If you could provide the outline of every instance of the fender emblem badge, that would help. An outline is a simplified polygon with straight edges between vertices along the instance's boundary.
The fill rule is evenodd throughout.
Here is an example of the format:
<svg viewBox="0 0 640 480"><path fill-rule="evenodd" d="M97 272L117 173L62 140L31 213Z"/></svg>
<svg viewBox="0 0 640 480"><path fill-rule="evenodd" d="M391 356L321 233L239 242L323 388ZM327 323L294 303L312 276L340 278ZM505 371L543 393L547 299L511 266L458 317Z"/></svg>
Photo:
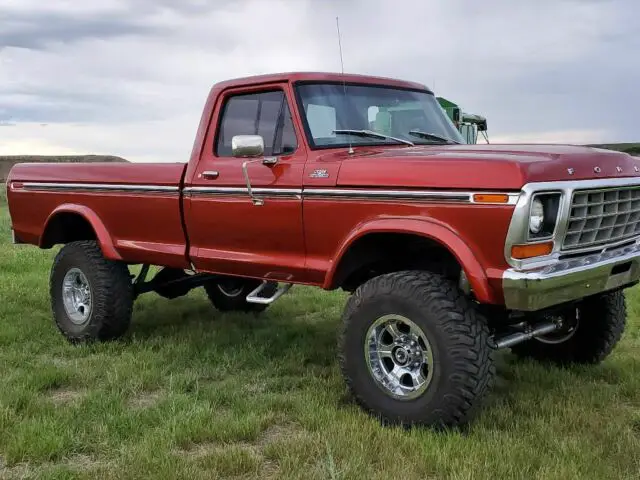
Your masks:
<svg viewBox="0 0 640 480"><path fill-rule="evenodd" d="M572 168L567 168L567 171L569 175L573 175L574 173L574 169Z"/></svg>
<svg viewBox="0 0 640 480"><path fill-rule="evenodd" d="M315 169L309 176L312 178L328 178L329 174L327 170L325 169Z"/></svg>

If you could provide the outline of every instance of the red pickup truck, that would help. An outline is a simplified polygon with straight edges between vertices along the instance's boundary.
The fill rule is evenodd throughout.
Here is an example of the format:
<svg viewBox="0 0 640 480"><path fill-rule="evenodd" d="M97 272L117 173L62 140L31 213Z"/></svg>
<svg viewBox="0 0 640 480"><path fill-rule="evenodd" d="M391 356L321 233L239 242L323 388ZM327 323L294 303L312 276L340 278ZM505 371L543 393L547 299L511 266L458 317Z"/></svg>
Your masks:
<svg viewBox="0 0 640 480"><path fill-rule="evenodd" d="M344 310L339 346L341 369L352 394L363 408L391 423L454 426L469 422L494 378L493 352L508 347L518 356L561 364L602 362L622 336L626 318L623 290L640 278L640 163L627 154L576 146L552 145L466 145L430 90L421 84L376 77L319 73L288 73L238 79L214 85L206 102L188 164L16 164L9 174L7 186L14 241L47 249L62 243L51 270L50 287L53 317L62 334L73 343L119 338L128 329L135 297L150 290L170 299L202 286L217 310L262 311L296 283L352 292ZM150 264L164 267L147 281ZM128 268L141 265L137 278Z"/></svg>

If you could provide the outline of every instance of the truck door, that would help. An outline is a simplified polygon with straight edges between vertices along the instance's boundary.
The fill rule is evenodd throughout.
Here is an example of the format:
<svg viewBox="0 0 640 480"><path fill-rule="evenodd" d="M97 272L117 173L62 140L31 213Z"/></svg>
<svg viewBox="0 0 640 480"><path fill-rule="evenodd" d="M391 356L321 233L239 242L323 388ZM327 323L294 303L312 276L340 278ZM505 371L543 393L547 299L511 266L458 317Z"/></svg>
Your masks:
<svg viewBox="0 0 640 480"><path fill-rule="evenodd" d="M189 235L191 260L197 270L259 278L268 277L277 280L305 281L305 252L302 217L302 179L307 154L301 133L292 118L291 95L287 84L272 84L250 89L232 89L225 91L215 107L213 117L215 124L210 125L199 161L190 184L185 187L185 216ZM232 156L232 138L236 135L261 135L264 141L264 155L256 158L241 158ZM247 174L254 199L250 195L243 169L245 161Z"/></svg>

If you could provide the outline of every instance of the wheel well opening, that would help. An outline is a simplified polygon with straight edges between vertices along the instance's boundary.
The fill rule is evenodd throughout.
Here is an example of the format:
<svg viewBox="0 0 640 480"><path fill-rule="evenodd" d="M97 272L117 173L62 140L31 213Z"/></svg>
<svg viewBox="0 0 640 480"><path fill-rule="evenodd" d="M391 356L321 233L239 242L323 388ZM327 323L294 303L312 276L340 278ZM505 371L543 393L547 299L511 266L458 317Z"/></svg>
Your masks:
<svg viewBox="0 0 640 480"><path fill-rule="evenodd" d="M461 271L461 267L456 258L447 248L437 241L420 235L401 233L373 233L364 236L352 244L339 263L330 288L341 288L347 291L353 291L360 285L373 277L383 274L408 269L429 271L443 275L453 280L458 281Z"/></svg>
<svg viewBox="0 0 640 480"><path fill-rule="evenodd" d="M43 233L40 244L41 248L50 248L57 244L64 244L81 240L96 240L97 236L91 224L80 214L69 212L63 212L58 214L49 221Z"/></svg>

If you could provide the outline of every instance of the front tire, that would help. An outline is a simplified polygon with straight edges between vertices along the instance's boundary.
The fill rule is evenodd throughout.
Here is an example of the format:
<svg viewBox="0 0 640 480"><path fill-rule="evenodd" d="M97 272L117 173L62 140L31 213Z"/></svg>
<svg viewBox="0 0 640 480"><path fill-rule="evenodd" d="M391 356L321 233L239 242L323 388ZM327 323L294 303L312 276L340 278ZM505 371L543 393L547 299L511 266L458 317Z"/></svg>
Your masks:
<svg viewBox="0 0 640 480"><path fill-rule="evenodd" d="M495 372L487 324L455 285L442 276L426 272L402 271L375 277L359 287L348 301L343 314L343 329L339 344L341 370L351 392L361 406L387 423L406 425L418 424L436 427L460 427L471 419L491 385Z"/></svg>
<svg viewBox="0 0 640 480"><path fill-rule="evenodd" d="M557 334L530 340L512 347L512 352L519 357L560 365L575 364L597 364L602 362L612 351L621 338L625 328L626 320L626 307L624 292L620 290L591 297L584 300L576 306L567 309L561 316L567 328L566 334L562 331Z"/></svg>
<svg viewBox="0 0 640 480"><path fill-rule="evenodd" d="M50 288L51 306L54 320L61 333L72 343L81 343L111 340L121 337L127 330L130 324L134 297L129 271L125 264L105 259L97 243L93 241L77 241L65 245L56 256L50 273Z"/></svg>
<svg viewBox="0 0 640 480"><path fill-rule="evenodd" d="M259 280L249 279L238 277L221 277L205 284L204 288L207 295L214 307L221 312L239 311L244 312L263 312L269 305L263 304L250 303L246 301L247 295L257 288L263 282ZM268 297L273 295L277 289L277 283L270 283L263 291L261 295Z"/></svg>

